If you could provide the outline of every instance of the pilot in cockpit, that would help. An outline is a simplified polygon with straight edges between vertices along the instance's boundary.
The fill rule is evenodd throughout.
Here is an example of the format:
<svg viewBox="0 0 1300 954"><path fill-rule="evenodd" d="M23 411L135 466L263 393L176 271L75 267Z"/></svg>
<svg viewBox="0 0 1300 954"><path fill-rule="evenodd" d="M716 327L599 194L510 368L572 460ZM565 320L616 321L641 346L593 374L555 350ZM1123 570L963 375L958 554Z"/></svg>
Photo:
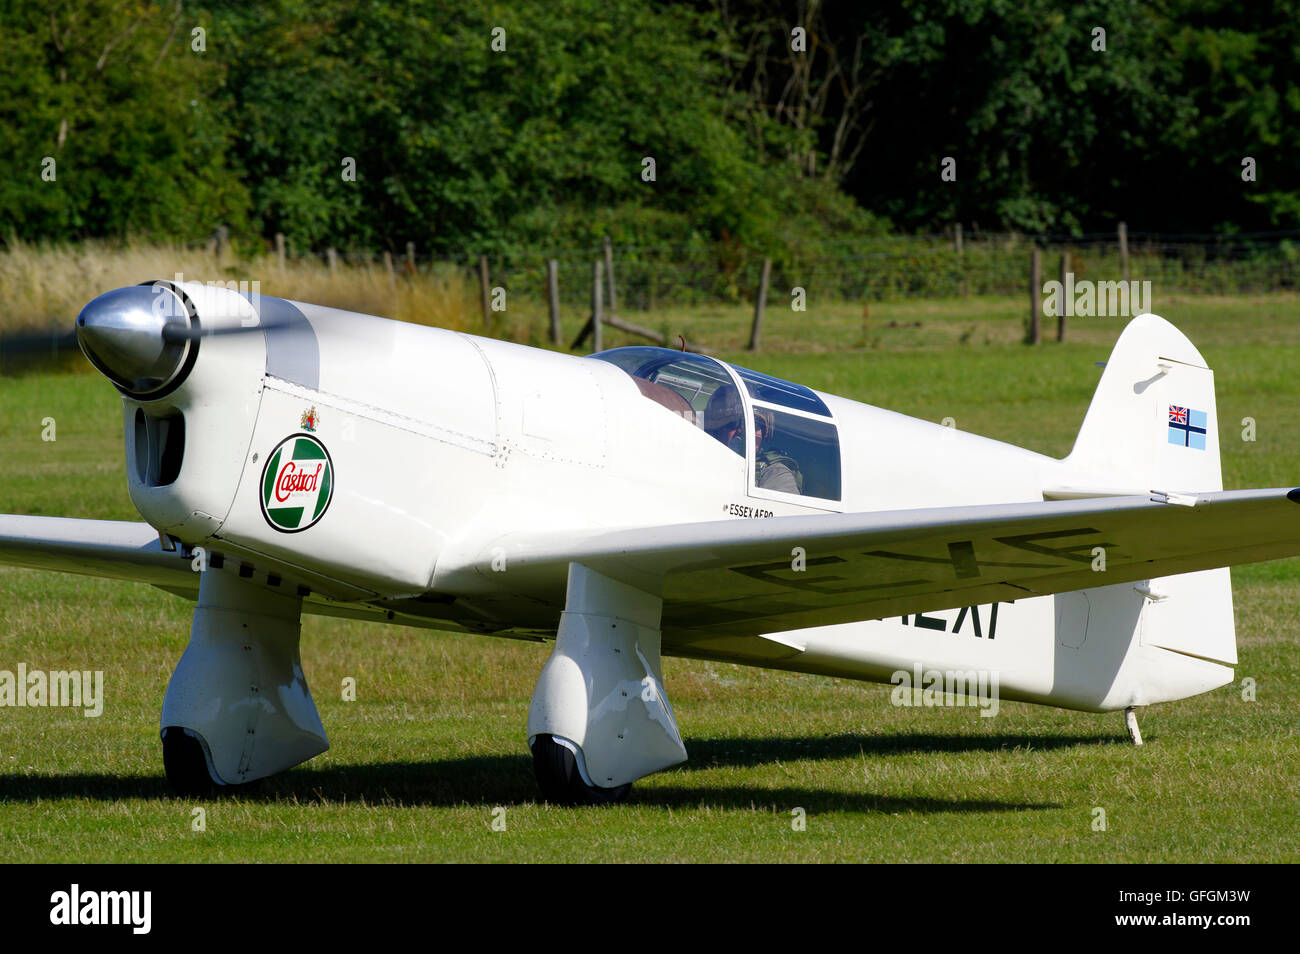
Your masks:
<svg viewBox="0 0 1300 954"><path fill-rule="evenodd" d="M775 435L775 415L768 409L757 406L754 410L755 442L756 446L755 485L762 488L791 493L802 493L803 479L798 463L791 457L773 446L772 441ZM738 392L733 385L724 384L714 392L705 408L703 426L705 431L738 454L744 455L743 410Z"/></svg>

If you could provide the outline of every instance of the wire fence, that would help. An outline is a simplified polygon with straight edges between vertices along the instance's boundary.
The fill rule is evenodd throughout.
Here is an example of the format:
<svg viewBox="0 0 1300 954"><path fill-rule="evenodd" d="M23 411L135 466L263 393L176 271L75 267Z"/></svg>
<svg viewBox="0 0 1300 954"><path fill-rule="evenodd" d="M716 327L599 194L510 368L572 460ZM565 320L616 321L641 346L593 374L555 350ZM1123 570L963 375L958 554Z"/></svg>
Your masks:
<svg viewBox="0 0 1300 954"><path fill-rule="evenodd" d="M585 322L595 312L595 267L600 263L601 316L637 325L663 340L674 309L745 305L754 310L753 342L761 319L759 286L766 267L769 278L762 301L775 308L803 292L811 308L826 303L1003 296L1042 299L1048 283L1069 272L1077 282L1150 281L1152 295L1235 295L1295 291L1300 285L1300 231L1219 235L1128 232L1123 225L1114 232L1079 235L1040 235L970 232L956 226L941 234L855 238L761 250L726 241L655 247L603 243L581 248L526 248L455 259L430 255L409 243L403 252L350 250L295 254L280 235L270 248L233 248L220 230L189 266L197 272L244 278L275 277L266 284L287 297L448 327L502 328L495 299L502 290L512 304L532 302L525 312L550 311L549 341L561 341L560 320ZM89 250L73 247L46 250L29 248L0 270L0 287L10 304L0 316L0 353L65 351L73 346L65 328L81 305L106 289L108 269L169 277L179 253L174 247ZM1031 276L1035 249L1040 263L1037 281Z"/></svg>
<svg viewBox="0 0 1300 954"><path fill-rule="evenodd" d="M1151 281L1160 294L1182 293L1222 295L1290 291L1300 287L1300 232L1281 232L1224 236L1113 232L1083 235L961 234L958 229L946 234L884 237L820 243L771 253L724 243L654 247L620 246L546 250L518 249L486 257L487 284L544 301L548 295L548 261L555 260L559 299L566 308L590 303L593 262L602 261L618 312L745 302L754 300L764 258L772 258L771 294L789 294L798 287L821 300L887 301L896 299L1028 294L1032 248L1041 249L1044 281L1057 279L1062 256L1075 279ZM482 282L481 260L454 262L415 255L396 260L395 269L464 268L467 280ZM383 254L351 253L338 256L345 265L380 264Z"/></svg>

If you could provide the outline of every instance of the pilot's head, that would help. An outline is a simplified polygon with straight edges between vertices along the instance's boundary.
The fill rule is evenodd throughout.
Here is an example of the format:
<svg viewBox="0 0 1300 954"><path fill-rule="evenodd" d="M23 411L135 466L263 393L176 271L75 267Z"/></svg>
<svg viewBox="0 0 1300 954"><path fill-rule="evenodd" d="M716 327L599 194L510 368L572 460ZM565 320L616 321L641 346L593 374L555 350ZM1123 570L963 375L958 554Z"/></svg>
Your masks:
<svg viewBox="0 0 1300 954"><path fill-rule="evenodd" d="M737 389L732 384L724 384L714 391L705 408L703 416L703 427L705 431L725 445L734 449L743 450L743 409Z"/></svg>
<svg viewBox="0 0 1300 954"><path fill-rule="evenodd" d="M718 388L711 397L704 411L704 429L713 437L734 450L743 453L743 408L738 392L734 386L727 384ZM770 442L775 433L775 421L773 412L767 408L754 407L755 451L760 451L765 442Z"/></svg>
<svg viewBox="0 0 1300 954"><path fill-rule="evenodd" d="M775 434L775 421L773 411L757 406L754 410L755 438L755 448L756 452L762 449L765 442L770 443Z"/></svg>

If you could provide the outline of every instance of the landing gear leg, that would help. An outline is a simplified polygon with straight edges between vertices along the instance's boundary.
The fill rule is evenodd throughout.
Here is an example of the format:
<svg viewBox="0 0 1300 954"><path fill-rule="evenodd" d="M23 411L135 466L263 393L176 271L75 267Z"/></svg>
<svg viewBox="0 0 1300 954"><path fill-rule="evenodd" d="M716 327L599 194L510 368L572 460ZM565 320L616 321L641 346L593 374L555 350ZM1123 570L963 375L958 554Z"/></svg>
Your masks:
<svg viewBox="0 0 1300 954"><path fill-rule="evenodd" d="M169 782L179 794L195 795L228 786L237 786L279 772L327 750L329 744L304 678L299 655L301 599L282 595L242 579L233 572L209 568L203 572L189 643L168 685L161 718L164 765Z"/></svg>
<svg viewBox="0 0 1300 954"><path fill-rule="evenodd" d="M1129 707L1125 709L1125 722L1128 733L1134 745L1141 746L1143 743L1137 720L1135 707Z"/></svg>
<svg viewBox="0 0 1300 954"><path fill-rule="evenodd" d="M589 804L622 800L634 780L684 760L687 756L662 682L660 659L660 597L605 576L579 563L570 564L566 603L554 649L543 668L531 702L527 731L538 782L546 799L567 804Z"/></svg>

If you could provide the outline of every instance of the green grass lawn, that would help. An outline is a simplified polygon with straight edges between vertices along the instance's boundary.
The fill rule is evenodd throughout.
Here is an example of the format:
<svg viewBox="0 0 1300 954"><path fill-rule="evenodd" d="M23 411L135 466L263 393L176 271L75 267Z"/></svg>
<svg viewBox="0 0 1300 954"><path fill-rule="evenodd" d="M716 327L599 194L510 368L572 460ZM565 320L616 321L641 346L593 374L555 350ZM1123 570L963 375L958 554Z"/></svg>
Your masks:
<svg viewBox="0 0 1300 954"><path fill-rule="evenodd" d="M1300 560L1234 569L1241 679L1255 679L1257 701L1243 701L1240 685L1140 713L1146 746L1128 745L1119 714L1089 715L1005 702L997 719L981 719L973 708L913 709L891 707L888 687L668 658L664 674L691 760L636 784L628 804L598 809L561 809L539 803L523 736L527 704L546 646L305 617L303 663L333 745L329 752L238 797L195 802L166 795L157 730L165 684L188 639L190 604L149 587L0 568L0 668L104 670L106 706L97 720L61 709L0 708L0 861L90 861L703 860L894 861L1299 861ZM768 348L758 355L727 351L739 363L930 420L952 415L960 427L1057 455L1068 452L1121 321L1076 318L1065 345L1021 346L1019 301L968 300L873 306L865 329L860 305L769 316ZM1156 309L1186 330L1216 370L1226 486L1295 486L1300 458L1300 298L1159 301ZM138 519L126 498L119 401L98 375L41 373L0 379L0 512ZM715 309L637 319L654 328L667 321L706 341L737 347L744 338L744 309ZM1256 420L1257 441L1242 442L1240 419ZM341 682L357 679L357 702L341 700ZM46 417L56 420L57 442L40 440ZM206 811L206 832L192 831L194 808ZM1093 831L1094 808L1105 809L1108 830ZM491 828L495 809L504 809L505 832ZM806 812L805 830L792 828L793 810Z"/></svg>

